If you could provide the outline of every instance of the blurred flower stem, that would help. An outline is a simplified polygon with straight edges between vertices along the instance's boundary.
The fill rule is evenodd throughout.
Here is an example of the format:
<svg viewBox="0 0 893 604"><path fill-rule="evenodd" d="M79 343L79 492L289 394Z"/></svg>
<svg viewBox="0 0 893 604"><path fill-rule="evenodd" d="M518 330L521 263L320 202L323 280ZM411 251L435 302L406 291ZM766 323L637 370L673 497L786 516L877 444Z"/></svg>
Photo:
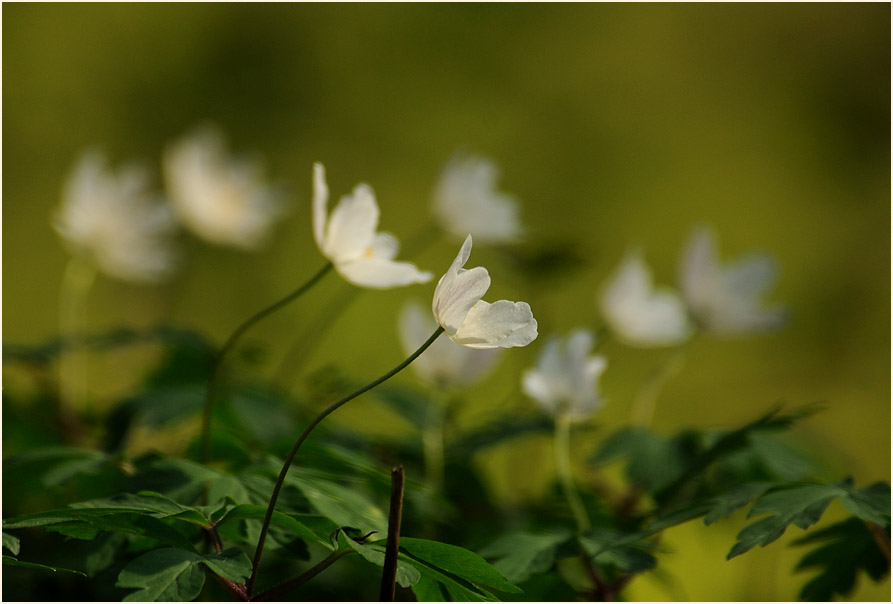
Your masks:
<svg viewBox="0 0 893 604"><path fill-rule="evenodd" d="M441 389L433 392L429 405L425 425L422 432L422 443L424 464L427 483L437 494L442 491L444 480L444 426L446 411L447 397Z"/></svg>
<svg viewBox="0 0 893 604"><path fill-rule="evenodd" d="M404 369L423 353L444 331L444 327L438 327L428 339L417 350L398 365L378 378L332 404L315 417L304 431L298 438L287 456L273 489L259 537L252 565L252 572L247 585L248 594L251 595L256 581L259 564L261 559L265 542L278 496L292 462L303 443L316 426L329 415L348 402L386 381Z"/></svg>
<svg viewBox="0 0 893 604"><path fill-rule="evenodd" d="M80 348L81 340L85 336L86 320L86 299L96 276L96 268L75 255L67 264L61 283L59 305L60 332L69 344L61 354L59 364L59 381L60 414L69 412L73 410L86 411L88 407L86 392L87 376L86 357Z"/></svg>
<svg viewBox="0 0 893 604"><path fill-rule="evenodd" d="M578 527L579 533L588 532L591 528L591 524L580 496L574 485L570 460L570 427L573 419L567 415L558 415L555 422L554 450L556 470L558 477Z"/></svg>
<svg viewBox="0 0 893 604"><path fill-rule="evenodd" d="M239 325L224 343L215 357L210 378L205 401L202 421L201 448L203 462L207 463L211 457L211 416L219 384L220 372L224 360L229 351L233 348L241 336L252 326L259 321L295 300L303 294L323 278L333 267L332 262L327 262L321 269L300 286L278 301L257 313Z"/></svg>
<svg viewBox="0 0 893 604"><path fill-rule="evenodd" d="M684 367L686 351L683 346L667 354L667 355L649 374L637 390L632 403L631 423L646 428L651 425L656 407L658 397L668 381L679 374Z"/></svg>

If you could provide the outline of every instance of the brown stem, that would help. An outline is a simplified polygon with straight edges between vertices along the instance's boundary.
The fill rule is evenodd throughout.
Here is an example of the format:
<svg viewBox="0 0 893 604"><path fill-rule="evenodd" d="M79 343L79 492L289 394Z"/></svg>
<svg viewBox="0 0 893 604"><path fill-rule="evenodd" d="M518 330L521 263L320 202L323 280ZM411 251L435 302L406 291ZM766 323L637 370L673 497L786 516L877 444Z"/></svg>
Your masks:
<svg viewBox="0 0 893 604"><path fill-rule="evenodd" d="M389 516L388 530L379 601L386 602L393 602L395 594L400 528L401 524L405 478L404 468L401 464L391 470L391 490Z"/></svg>
<svg viewBox="0 0 893 604"><path fill-rule="evenodd" d="M231 593L236 600L247 602L251 600L248 596L247 591L244 585L233 582L218 575L210 571L208 571L214 579L218 581L225 589Z"/></svg>
<svg viewBox="0 0 893 604"><path fill-rule="evenodd" d="M354 550L346 550L333 553L313 567L294 578L278 586L272 588L252 598L246 599L249 601L269 601L279 597L297 588L317 575L342 557L354 552Z"/></svg>
<svg viewBox="0 0 893 604"><path fill-rule="evenodd" d="M584 551L581 556L584 566L593 582L595 589L595 595L598 600L607 602L614 601L614 591L612 586L608 585L588 555Z"/></svg>
<svg viewBox="0 0 893 604"><path fill-rule="evenodd" d="M872 535L876 543L886 558L888 565L891 561L891 552L890 541L884 531L879 525L870 522L866 522L866 525L869 531Z"/></svg>

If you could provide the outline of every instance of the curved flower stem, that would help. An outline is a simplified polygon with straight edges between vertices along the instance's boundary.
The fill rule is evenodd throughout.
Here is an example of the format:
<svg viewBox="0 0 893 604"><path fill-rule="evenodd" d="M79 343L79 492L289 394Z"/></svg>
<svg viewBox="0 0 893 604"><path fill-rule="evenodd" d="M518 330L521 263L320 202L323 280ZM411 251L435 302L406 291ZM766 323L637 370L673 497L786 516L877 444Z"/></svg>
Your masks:
<svg viewBox="0 0 893 604"><path fill-rule="evenodd" d="M579 494L574 486L570 463L570 428L571 420L569 416L563 415L556 418L555 427L554 448L556 471L572 512L577 523L579 532L588 532L591 528L591 524Z"/></svg>
<svg viewBox="0 0 893 604"><path fill-rule="evenodd" d="M684 365L685 357L685 349L682 347L668 354L660 364L654 368L637 390L632 406L632 422L648 428L652 422L658 398L663 388L670 379L680 373Z"/></svg>
<svg viewBox="0 0 893 604"><path fill-rule="evenodd" d="M59 379L60 413L68 413L75 409L86 410L86 360L80 346L84 335L86 319L86 297L96 277L96 268L79 258L73 257L66 266L60 290L59 309L60 332L69 342L69 346L61 354L59 365Z"/></svg>
<svg viewBox="0 0 893 604"><path fill-rule="evenodd" d="M333 267L332 263L328 262L315 274L303 284L283 298L257 313L238 326L225 342L215 357L204 405L201 432L201 443L202 461L206 463L210 460L211 455L210 446L211 416L217 390L219 384L220 370L227 354L235 345L238 340L249 328L262 319L280 309L296 299L308 290L325 276Z"/></svg>
<svg viewBox="0 0 893 604"><path fill-rule="evenodd" d="M321 421L344 404L386 381L401 371L410 364L428 348L444 331L443 327L438 327L432 335L410 356L390 371L334 403L317 415L298 438L285 460L273 490L259 537L253 562L252 573L248 583L248 594L252 594L266 537L270 524L277 499L291 464L301 446L312 431Z"/></svg>

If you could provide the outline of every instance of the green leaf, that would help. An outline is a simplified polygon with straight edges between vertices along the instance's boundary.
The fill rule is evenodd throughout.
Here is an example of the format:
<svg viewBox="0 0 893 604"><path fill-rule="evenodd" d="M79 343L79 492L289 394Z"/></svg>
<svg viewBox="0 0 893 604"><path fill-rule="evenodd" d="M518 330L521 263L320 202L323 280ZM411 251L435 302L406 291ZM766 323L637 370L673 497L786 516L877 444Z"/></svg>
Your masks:
<svg viewBox="0 0 893 604"><path fill-rule="evenodd" d="M150 551L129 563L118 575L117 587L126 588L134 588L138 590L126 596L123 601L191 601L198 597L204 584L205 574L202 568L197 564L201 557L193 552L172 548L164 548Z"/></svg>
<svg viewBox="0 0 893 604"><path fill-rule="evenodd" d="M2 535L2 546L8 550L14 555L18 555L20 550L20 540L14 536L8 534L4 532Z"/></svg>
<svg viewBox="0 0 893 604"><path fill-rule="evenodd" d="M180 520L204 527L210 526L210 522L204 515L196 509L179 503L158 493L150 491L141 491L135 494L126 493L112 498L99 499L71 504L72 507L80 509L95 508L119 509L123 510L148 513L158 518L170 518Z"/></svg>
<svg viewBox="0 0 893 604"><path fill-rule="evenodd" d="M867 522L871 522L885 528L890 526L891 512L891 488L889 483L878 482L856 492L847 486L847 493L840 495L840 500L843 506L854 515Z"/></svg>
<svg viewBox="0 0 893 604"><path fill-rule="evenodd" d="M511 583L498 571L479 555L460 547L429 540L404 537L400 539L400 548L413 557L424 562L453 574L472 583L486 586L510 593L520 593L519 589Z"/></svg>
<svg viewBox="0 0 893 604"><path fill-rule="evenodd" d="M380 567L384 567L385 555L385 545L380 542L376 543L362 543L355 540L346 535L343 531L339 531L338 540L339 545L342 549L348 547L360 554L365 560ZM397 566L396 579L399 584L404 587L410 587L419 581L421 575L417 569L398 555L398 562Z"/></svg>
<svg viewBox="0 0 893 604"><path fill-rule="evenodd" d="M200 562L209 568L218 575L224 578L237 583L243 583L250 576L252 569L252 564L245 552L237 548L230 548L218 553L211 554L200 557Z"/></svg>
<svg viewBox="0 0 893 604"><path fill-rule="evenodd" d="M623 572L637 573L653 569L657 563L656 558L646 550L653 549L653 545L641 539L623 544L619 544L627 535L619 531L607 529L597 529L577 537L584 549L593 561L603 565L612 566Z"/></svg>
<svg viewBox="0 0 893 604"><path fill-rule="evenodd" d="M4 472L21 471L29 471L40 475L42 485L49 487L63 484L78 474L96 474L109 465L111 457L99 451L64 447L49 447L26 453L15 457L4 463Z"/></svg>
<svg viewBox="0 0 893 604"><path fill-rule="evenodd" d="M810 601L831 601L838 597L847 597L853 591L859 571L863 571L877 582L889 572L889 563L865 523L857 518L851 518L797 540L793 545L824 544L805 555L797 565L797 570L816 568L820 569L819 573L804 585L800 593L800 599Z"/></svg>
<svg viewBox="0 0 893 604"><path fill-rule="evenodd" d="M757 545L764 546L776 540L783 535L787 527L792 523L804 530L816 523L832 500L841 492L840 487L833 485L808 484L783 488L770 492L759 499L750 510L748 517L764 514L768 516L744 528L737 536L737 542L726 556L728 560L748 551Z"/></svg>
<svg viewBox="0 0 893 604"><path fill-rule="evenodd" d="M286 478L286 483L297 487L317 512L331 519L341 526L352 526L358 528L365 533L375 531L385 535L387 531L387 518L383 511L373 503L361 492L330 481L321 476L305 471L291 474Z"/></svg>
<svg viewBox="0 0 893 604"><path fill-rule="evenodd" d="M533 416L515 415L501 418L497 421L487 424L480 428L465 434L450 445L446 452L447 459L455 460L466 460L480 451L514 438L534 434L550 433L555 427L552 419L539 413Z"/></svg>
<svg viewBox="0 0 893 604"><path fill-rule="evenodd" d="M20 561L11 556L3 555L3 564L6 566L14 566L54 572L64 572L76 574L83 576L87 576L83 572L70 569L48 566L40 564L26 562Z"/></svg>
<svg viewBox="0 0 893 604"><path fill-rule="evenodd" d="M704 519L704 524L709 525L717 521L730 515L734 512L762 495L773 486L769 483L751 483L746 484L727 492L717 495L714 499L716 506L708 512Z"/></svg>
<svg viewBox="0 0 893 604"><path fill-rule="evenodd" d="M507 580L513 583L518 583L528 580L532 575L546 572L553 567L558 546L571 538L572 534L566 531L536 534L532 533L521 532L504 535L481 551L481 555L487 558L495 558L494 567L505 576Z"/></svg>
<svg viewBox="0 0 893 604"><path fill-rule="evenodd" d="M427 576L421 576L419 580L412 586L412 590L415 595L418 602L445 602L451 600L450 593L440 582Z"/></svg>
<svg viewBox="0 0 893 604"><path fill-rule="evenodd" d="M333 549L328 537L332 530L320 534L293 517L274 510L271 520L271 525L285 529L305 540L320 544L329 549ZM231 509L216 523L220 525L233 520L252 519L262 520L266 513L266 508L260 505L242 504Z"/></svg>
<svg viewBox="0 0 893 604"><path fill-rule="evenodd" d="M100 572L108 568L121 557L121 551L127 543L128 539L125 535L118 533L102 532L90 545L90 551L85 557L85 569L89 577L93 577Z"/></svg>
<svg viewBox="0 0 893 604"><path fill-rule="evenodd" d="M626 428L614 434L606 440L593 459L595 463L602 464L619 457L627 457L626 475L631 483L641 486L649 492L655 492L665 488L682 477L694 463L699 447L697 435L691 432L684 432L668 439L640 428Z"/></svg>

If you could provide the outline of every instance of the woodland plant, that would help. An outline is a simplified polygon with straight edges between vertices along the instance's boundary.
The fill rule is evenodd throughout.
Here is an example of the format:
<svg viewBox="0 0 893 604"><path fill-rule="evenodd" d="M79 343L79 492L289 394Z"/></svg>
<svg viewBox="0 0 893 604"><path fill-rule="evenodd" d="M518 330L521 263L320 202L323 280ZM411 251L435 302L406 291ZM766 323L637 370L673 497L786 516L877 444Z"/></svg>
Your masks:
<svg viewBox="0 0 893 604"><path fill-rule="evenodd" d="M17 495L7 499L3 529L5 587L15 599L46 599L48 584L57 598L130 601L213 600L602 600L628 598L627 585L671 555L658 547L663 530L696 519L709 526L746 507L749 523L729 546L728 559L774 542L790 528L811 529L835 499L848 512L844 520L804 534L794 543L805 552L798 568L810 570L799 596L812 601L848 595L863 574L877 581L890 571L890 484L856 485L847 476L826 480L810 460L778 437L816 408L771 409L742 426L722 430L693 428L665 436L648 428L661 381L643 384L630 426L600 426L597 451L580 467L581 428L593 423L605 405L621 405L598 382L614 363L592 350L611 337L624 345L675 349L700 332L720 337L782 328L786 313L762 301L777 272L772 258L755 255L725 266L718 259L714 234L704 226L694 232L680 262L679 291L655 286L641 250L630 251L596 296L604 328L580 327L565 337L538 338L539 325L527 302L482 301L492 282L485 267L466 269L473 243L524 247L526 234L515 197L496 190L497 169L491 160L464 154L452 158L434 188L432 207L439 231L465 241L432 291L431 315L417 303L404 307L398 322L406 360L381 358L381 367L318 372L302 378L307 395L295 398L256 377L249 382L229 374L225 361L252 326L304 295L333 270L359 288L420 287L434 276L397 257L398 238L378 231L379 206L371 187L360 183L329 213L325 169L313 164L310 230L323 258L306 262L308 276L294 290L243 321L221 345L178 326L88 334L83 320L88 290L96 272L121 280L158 283L178 266L169 241L176 216L184 227L210 243L254 251L268 238L286 207L253 161L228 159L219 132L206 128L168 147L163 162L169 210L137 171L108 172L99 154L84 156L67 182L54 224L74 258L61 293L61 336L42 346L4 346L4 360L33 370L39 389L33 401L4 392L5 434L27 434L38 446L12 441L16 454L4 458L4 487ZM530 434L552 435L557 497L507 516L482 485L473 459L499 444ZM101 413L88 405L87 374L83 352L122 349L148 342L160 344L165 353L137 390ZM515 347L538 347L536 364L519 375L510 398L517 412L471 427L456 421L456 409ZM325 419L366 392L402 415L415 430L413 439L387 439L345 430ZM135 454L127 448L132 434L146 429L190 434L182 457L159 451ZM590 479L610 463L623 464L620 485ZM382 384L411 364L421 379L413 386ZM374 346L358 337L346 346ZM300 346L314 346L306 332Z"/></svg>

